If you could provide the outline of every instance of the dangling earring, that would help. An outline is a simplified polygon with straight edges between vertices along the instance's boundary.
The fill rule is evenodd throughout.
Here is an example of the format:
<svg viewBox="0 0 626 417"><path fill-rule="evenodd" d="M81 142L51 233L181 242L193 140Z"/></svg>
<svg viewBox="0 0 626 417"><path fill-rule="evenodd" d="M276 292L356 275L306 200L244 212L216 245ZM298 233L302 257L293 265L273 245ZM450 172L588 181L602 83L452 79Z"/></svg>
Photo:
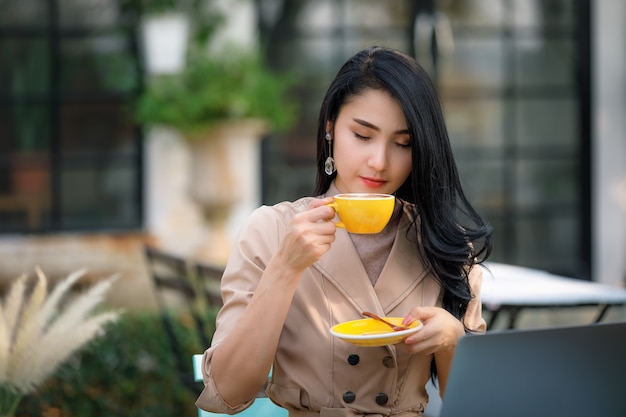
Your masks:
<svg viewBox="0 0 626 417"><path fill-rule="evenodd" d="M332 139L330 133L326 132L325 138L328 143L328 155L329 155L325 161L324 168L325 173L329 176L331 176L336 171L335 162L332 156L332 143L331 145Z"/></svg>

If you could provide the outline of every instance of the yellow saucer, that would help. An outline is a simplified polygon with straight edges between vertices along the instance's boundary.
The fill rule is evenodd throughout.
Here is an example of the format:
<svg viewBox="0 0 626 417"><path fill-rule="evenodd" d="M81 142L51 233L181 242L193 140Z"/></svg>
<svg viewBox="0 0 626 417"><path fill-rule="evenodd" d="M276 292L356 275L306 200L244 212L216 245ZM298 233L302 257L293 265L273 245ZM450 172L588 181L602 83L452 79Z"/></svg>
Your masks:
<svg viewBox="0 0 626 417"><path fill-rule="evenodd" d="M377 320L370 318L365 318L337 324L330 329L331 334L344 340L359 346L381 346L399 343L409 335L416 332L422 328L423 324L418 320L410 325L408 330L396 331L391 330L389 326ZM382 317L386 320L395 325L402 325L403 318L399 317Z"/></svg>

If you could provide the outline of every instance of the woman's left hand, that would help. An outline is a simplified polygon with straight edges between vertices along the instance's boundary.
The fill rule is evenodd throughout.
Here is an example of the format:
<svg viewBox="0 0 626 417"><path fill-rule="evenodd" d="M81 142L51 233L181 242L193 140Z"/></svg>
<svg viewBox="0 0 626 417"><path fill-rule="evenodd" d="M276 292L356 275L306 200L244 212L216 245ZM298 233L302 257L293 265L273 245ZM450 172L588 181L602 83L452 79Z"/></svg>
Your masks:
<svg viewBox="0 0 626 417"><path fill-rule="evenodd" d="M454 350L460 337L465 334L465 329L461 322L446 310L439 307L415 307L407 315L402 323L406 325L416 320L423 322L423 328L407 337L404 341L396 346L410 353L417 353L426 355L433 354L441 350Z"/></svg>

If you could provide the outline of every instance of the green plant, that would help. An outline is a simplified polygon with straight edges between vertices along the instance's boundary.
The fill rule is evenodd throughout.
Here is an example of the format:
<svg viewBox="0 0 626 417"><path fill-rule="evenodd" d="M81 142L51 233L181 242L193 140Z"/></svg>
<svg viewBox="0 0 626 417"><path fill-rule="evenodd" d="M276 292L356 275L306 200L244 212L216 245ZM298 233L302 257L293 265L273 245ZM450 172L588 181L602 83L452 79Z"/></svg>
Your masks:
<svg viewBox="0 0 626 417"><path fill-rule="evenodd" d="M272 129L281 130L289 127L295 118L295 105L288 97L288 90L294 81L292 77L275 73L268 68L264 61L258 54L231 48L227 54L213 55L202 53L197 50L190 55L185 69L179 74L159 76L151 81L139 99L137 109L137 117L141 123L169 125L176 128L188 137L196 137L216 123L225 119L250 118L266 119Z"/></svg>
<svg viewBox="0 0 626 417"><path fill-rule="evenodd" d="M214 123L228 119L252 118L265 120L271 129L282 130L291 126L296 117L296 105L288 96L289 88L295 83L293 77L273 71L258 51L244 49L235 45L223 45L219 48L211 43L215 34L226 22L224 14L212 0L119 0L123 11L133 11L140 16L159 14L170 12L182 12L190 21L190 42L187 48L186 66L180 73L156 76L149 79L143 92L138 99L135 115L139 123L172 126L189 138L201 137Z"/></svg>
<svg viewBox="0 0 626 417"><path fill-rule="evenodd" d="M113 416L136 417L155 417L192 416L198 414L194 403L197 395L182 383L158 312L149 311L132 311L124 314L119 321L110 327L106 338L99 339L77 354L39 390L38 395L25 398L17 409L16 417L56 415L66 417L108 417ZM181 335L182 351L191 372L191 358L194 353L201 353L206 347L199 343L190 315L179 313L175 315L176 331ZM204 311L207 322L214 323L216 310ZM198 381L198 390L203 385ZM209 330L211 336L214 327Z"/></svg>

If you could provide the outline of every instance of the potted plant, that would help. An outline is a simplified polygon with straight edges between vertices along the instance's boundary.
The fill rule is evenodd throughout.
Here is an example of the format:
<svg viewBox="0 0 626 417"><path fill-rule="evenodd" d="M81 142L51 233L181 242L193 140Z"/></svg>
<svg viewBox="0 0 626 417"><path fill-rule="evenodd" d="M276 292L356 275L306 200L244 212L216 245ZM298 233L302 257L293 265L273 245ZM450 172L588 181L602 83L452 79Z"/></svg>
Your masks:
<svg viewBox="0 0 626 417"><path fill-rule="evenodd" d="M294 80L290 75L277 73L268 66L257 49L234 45L224 45L221 49L212 44L211 32L205 32L200 36L194 33L190 36L185 65L179 72L151 76L137 102L136 119L143 125L169 127L180 132L190 150L191 161L190 190L191 198L198 203L211 230L213 246L200 251L213 254L210 260L221 262L227 255L229 245L225 243L229 219L247 211L260 200L259 190L260 153L258 143L267 132L288 129L295 119L296 105L287 95Z"/></svg>
<svg viewBox="0 0 626 417"><path fill-rule="evenodd" d="M186 49L185 65L177 72L150 76L145 89L138 99L136 115L138 122L149 125L165 125L177 129L187 138L193 141L206 136L206 132L227 121L250 119L263 120L269 129L279 130L288 128L295 119L295 105L288 98L288 90L294 81L292 77L273 71L266 63L257 49L230 44L217 48L212 43L212 37L225 23L225 17L213 7L210 1L194 0L121 0L126 10L134 10L143 15L163 15L172 12L183 12L190 20L189 44Z"/></svg>
<svg viewBox="0 0 626 417"><path fill-rule="evenodd" d="M217 125L229 121L245 119L259 119L265 121L269 128L277 130L288 128L294 120L295 112L294 103L288 99L288 89L292 83L291 77L274 73L265 64L262 58L258 54L233 47L228 54L210 54L197 51L190 53L185 67L180 73L153 77L149 82L144 92L139 98L137 108L137 117L140 122L153 125L167 125L175 128L191 141L205 137L207 132Z"/></svg>

